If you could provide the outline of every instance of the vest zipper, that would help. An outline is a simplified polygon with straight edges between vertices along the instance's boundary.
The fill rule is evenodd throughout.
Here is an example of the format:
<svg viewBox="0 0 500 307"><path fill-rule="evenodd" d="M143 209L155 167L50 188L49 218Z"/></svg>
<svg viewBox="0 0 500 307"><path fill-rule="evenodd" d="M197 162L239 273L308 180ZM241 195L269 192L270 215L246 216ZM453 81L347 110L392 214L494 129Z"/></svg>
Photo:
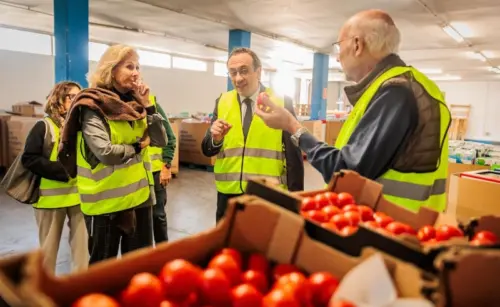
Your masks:
<svg viewBox="0 0 500 307"><path fill-rule="evenodd" d="M243 152L242 157L242 161L240 173L240 187L242 194L244 193L243 186L242 187L243 174L244 162L246 147L246 137L244 140Z"/></svg>

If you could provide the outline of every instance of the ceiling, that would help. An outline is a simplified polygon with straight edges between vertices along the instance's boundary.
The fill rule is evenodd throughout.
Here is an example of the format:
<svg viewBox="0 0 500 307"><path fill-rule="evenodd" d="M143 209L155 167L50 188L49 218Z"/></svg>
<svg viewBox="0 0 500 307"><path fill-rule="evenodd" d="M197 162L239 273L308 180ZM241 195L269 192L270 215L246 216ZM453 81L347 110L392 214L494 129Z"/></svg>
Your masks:
<svg viewBox="0 0 500 307"><path fill-rule="evenodd" d="M487 69L500 64L500 0L352 0L347 3L341 0L98 0L90 0L90 35L92 40L104 42L120 42L144 48L206 59L225 61L227 54L228 30L238 28L252 31L252 48L261 56L265 67L300 70L306 75L310 75L314 51L330 52L330 46L336 39L339 29L348 17L361 10L375 8L386 10L392 15L402 34L401 56L408 63L424 70L430 69L443 71L435 75L437 79L457 76L465 80L500 80L500 75ZM0 24L52 33L53 25L53 0L0 0ZM442 27L450 24L466 39L459 43L443 31ZM478 50L489 58L485 61L472 56ZM331 58L332 72L339 70L339 65Z"/></svg>

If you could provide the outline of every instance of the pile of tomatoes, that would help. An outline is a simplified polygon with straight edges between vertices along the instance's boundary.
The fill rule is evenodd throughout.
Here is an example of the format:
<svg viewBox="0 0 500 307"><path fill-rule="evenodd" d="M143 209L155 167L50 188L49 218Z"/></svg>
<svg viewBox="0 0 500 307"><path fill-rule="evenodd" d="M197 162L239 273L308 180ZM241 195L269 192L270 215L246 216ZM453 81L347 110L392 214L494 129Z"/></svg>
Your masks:
<svg viewBox="0 0 500 307"><path fill-rule="evenodd" d="M130 281L128 285L116 298L99 293L93 293L82 297L73 303L71 307L130 307L134 306L149 307L297 307L355 307L352 303L345 301L330 303L331 298L339 284L338 278L327 272L319 272L307 275L294 265L288 264L272 264L262 254L254 253L245 257L235 249L224 248L211 259L205 269L182 259L173 260L165 264L158 275L147 273L138 273Z"/></svg>
<svg viewBox="0 0 500 307"><path fill-rule="evenodd" d="M407 224L396 221L393 218L382 212L374 212L372 208L368 206L357 204L354 198L351 194L345 192L337 193L328 191L309 197L303 198L301 206L301 215L308 219L318 223L323 227L346 236L348 236L356 232L360 224L372 229L395 235L405 235L416 236L421 242L430 244L449 240L456 237L464 237L464 234L460 228L449 225L443 225L435 227L428 225L416 230ZM500 243L495 234L489 231L480 231L472 239L470 243L473 245L492 245Z"/></svg>

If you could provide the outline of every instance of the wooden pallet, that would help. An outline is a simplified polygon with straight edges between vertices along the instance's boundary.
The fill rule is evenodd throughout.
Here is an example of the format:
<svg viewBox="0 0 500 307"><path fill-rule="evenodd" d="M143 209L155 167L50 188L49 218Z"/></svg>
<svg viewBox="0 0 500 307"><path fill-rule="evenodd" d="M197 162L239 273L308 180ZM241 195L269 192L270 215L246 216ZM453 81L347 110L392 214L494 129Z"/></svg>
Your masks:
<svg viewBox="0 0 500 307"><path fill-rule="evenodd" d="M449 140L464 140L467 132L469 116L470 112L471 105L461 105L451 104L449 107L452 119L451 124L449 130Z"/></svg>
<svg viewBox="0 0 500 307"><path fill-rule="evenodd" d="M186 167L190 169L195 169L204 170L209 172L213 172L214 170L214 166L208 165L202 165L190 163L182 162L179 164L184 167Z"/></svg>

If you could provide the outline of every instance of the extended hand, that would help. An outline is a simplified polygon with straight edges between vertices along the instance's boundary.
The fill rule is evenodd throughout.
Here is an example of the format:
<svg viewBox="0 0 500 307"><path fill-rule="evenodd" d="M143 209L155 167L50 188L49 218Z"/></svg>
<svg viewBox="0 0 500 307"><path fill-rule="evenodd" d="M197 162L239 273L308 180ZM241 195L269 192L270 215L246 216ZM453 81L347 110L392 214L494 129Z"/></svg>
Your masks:
<svg viewBox="0 0 500 307"><path fill-rule="evenodd" d="M212 137L215 142L220 143L223 139L224 137L229 131L232 127L232 125L221 119L218 119L212 124L211 129L211 133Z"/></svg>
<svg viewBox="0 0 500 307"><path fill-rule="evenodd" d="M282 107L276 105L269 96L265 93L260 93L258 101L258 106L255 111L256 115L260 117L268 127L283 130L294 133L297 127L300 127L300 124L294 116L286 109Z"/></svg>

